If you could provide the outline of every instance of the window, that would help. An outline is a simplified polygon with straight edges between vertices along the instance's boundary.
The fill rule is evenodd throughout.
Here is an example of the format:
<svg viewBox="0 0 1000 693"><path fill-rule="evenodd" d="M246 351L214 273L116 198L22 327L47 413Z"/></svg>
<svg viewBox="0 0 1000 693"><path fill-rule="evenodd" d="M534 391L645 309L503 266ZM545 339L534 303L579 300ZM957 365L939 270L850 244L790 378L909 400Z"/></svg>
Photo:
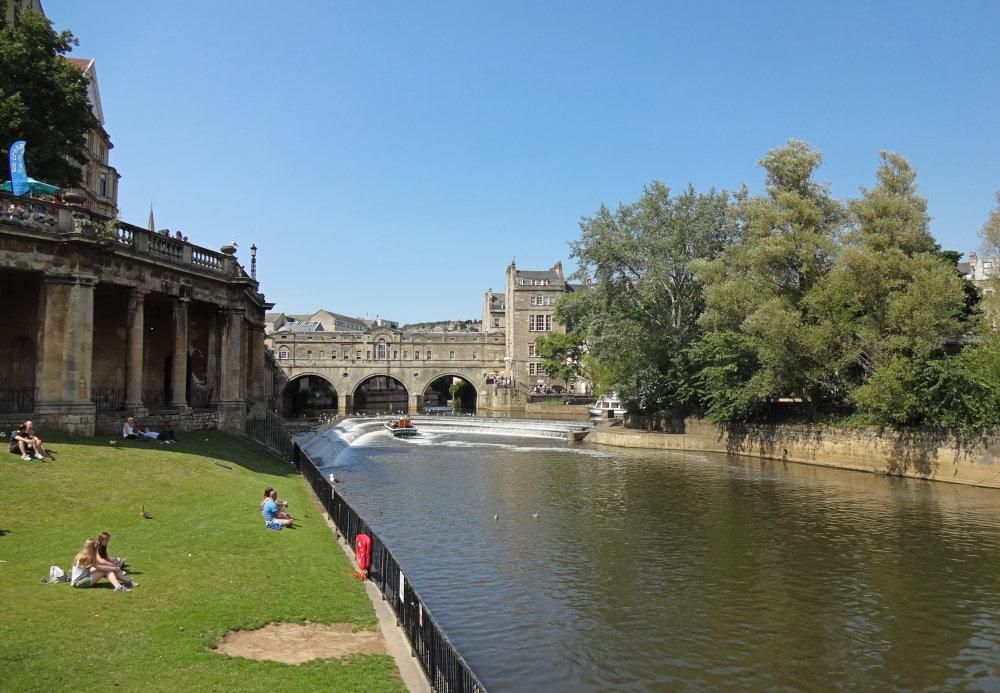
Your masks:
<svg viewBox="0 0 1000 693"><path fill-rule="evenodd" d="M392 358L395 360L398 359L398 351L394 350L393 350L392 354Z"/></svg>
<svg viewBox="0 0 1000 693"><path fill-rule="evenodd" d="M452 359L452 361L455 357L455 353L454 351L450 351L449 354L449 359Z"/></svg>
<svg viewBox="0 0 1000 693"><path fill-rule="evenodd" d="M493 321L493 326L496 327L500 327L500 318L496 317L495 317Z"/></svg>
<svg viewBox="0 0 1000 693"><path fill-rule="evenodd" d="M418 350L413 353L415 354L414 356L415 360L420 360L421 352Z"/></svg>
<svg viewBox="0 0 1000 693"><path fill-rule="evenodd" d="M528 344L528 356L531 357L535 357L536 355L535 346L534 344L530 344L529 346Z"/></svg>
<svg viewBox="0 0 1000 693"><path fill-rule="evenodd" d="M362 358L362 352L361 350L357 350L356 353L356 359L359 360Z"/></svg>
<svg viewBox="0 0 1000 693"><path fill-rule="evenodd" d="M350 352L348 349L344 349L343 353L343 357L345 360L349 360L350 356Z"/></svg>
<svg viewBox="0 0 1000 693"><path fill-rule="evenodd" d="M337 357L337 352L336 350L332 350L331 353L331 359L336 359Z"/></svg>
<svg viewBox="0 0 1000 693"><path fill-rule="evenodd" d="M306 355L306 357L311 359L312 357L312 352L311 350L307 350Z"/></svg>
<svg viewBox="0 0 1000 693"><path fill-rule="evenodd" d="M371 360L372 352L371 350L367 350L366 353L366 360Z"/></svg>
<svg viewBox="0 0 1000 693"><path fill-rule="evenodd" d="M494 360L500 360L499 352L494 351L494 357L493 355Z"/></svg>
<svg viewBox="0 0 1000 693"><path fill-rule="evenodd" d="M543 367L541 363L536 363L532 362L528 364L529 368L529 375L544 376L545 374Z"/></svg>
<svg viewBox="0 0 1000 693"><path fill-rule="evenodd" d="M376 355L376 359L383 360L387 358L387 347L385 339L380 339L377 344Z"/></svg>
<svg viewBox="0 0 1000 693"><path fill-rule="evenodd" d="M531 296L530 301L530 305L544 306L548 306L553 305L553 297L546 295L536 294Z"/></svg>
<svg viewBox="0 0 1000 693"><path fill-rule="evenodd" d="M432 354L431 350L428 349L426 352L426 359L429 360L432 358Z"/></svg>
<svg viewBox="0 0 1000 693"><path fill-rule="evenodd" d="M278 356L279 360L285 360L289 358L289 352L288 348L283 346L279 349Z"/></svg>
<svg viewBox="0 0 1000 693"><path fill-rule="evenodd" d="M474 360L478 360L478 352L475 352L475 350L472 354L472 359Z"/></svg>
<svg viewBox="0 0 1000 693"><path fill-rule="evenodd" d="M101 171L99 175L99 195L102 197L108 197L107 172Z"/></svg>
<svg viewBox="0 0 1000 693"><path fill-rule="evenodd" d="M531 314L529 317L529 331L547 331L551 330L551 314L545 314L537 315Z"/></svg>

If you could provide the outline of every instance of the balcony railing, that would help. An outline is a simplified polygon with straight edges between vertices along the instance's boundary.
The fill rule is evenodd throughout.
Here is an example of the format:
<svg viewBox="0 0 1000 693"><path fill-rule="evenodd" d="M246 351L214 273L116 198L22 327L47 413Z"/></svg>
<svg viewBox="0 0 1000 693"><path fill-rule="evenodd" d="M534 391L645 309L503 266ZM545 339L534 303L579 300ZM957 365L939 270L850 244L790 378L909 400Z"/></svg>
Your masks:
<svg viewBox="0 0 1000 693"><path fill-rule="evenodd" d="M184 240L116 220L112 237L100 237L97 232L100 226L112 220L79 206L34 198L18 197L0 191L0 224L65 236L76 235L101 241L115 249L150 256L155 259L181 265L186 265L197 271L242 277L248 276L235 257L194 245Z"/></svg>

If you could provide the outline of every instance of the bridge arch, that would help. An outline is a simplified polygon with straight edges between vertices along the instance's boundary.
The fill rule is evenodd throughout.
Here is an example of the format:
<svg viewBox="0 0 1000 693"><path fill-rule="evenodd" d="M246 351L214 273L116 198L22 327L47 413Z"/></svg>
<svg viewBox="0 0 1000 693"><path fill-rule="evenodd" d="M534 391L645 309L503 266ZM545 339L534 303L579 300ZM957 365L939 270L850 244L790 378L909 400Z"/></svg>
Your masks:
<svg viewBox="0 0 1000 693"><path fill-rule="evenodd" d="M410 408L409 391L401 378L384 373L366 375L354 385L352 392L353 409L355 413L408 413Z"/></svg>
<svg viewBox="0 0 1000 693"><path fill-rule="evenodd" d="M339 403L339 394L336 388L330 380L323 376L315 373L300 373L289 379L282 389L281 396L281 407L282 415L288 418L316 417L329 414L336 415Z"/></svg>
<svg viewBox="0 0 1000 693"><path fill-rule="evenodd" d="M448 404L450 400L458 398L460 411L467 413L475 413L478 409L479 386L477 384L478 374L474 375L457 371L437 372L426 379L416 391L424 406L443 406ZM452 391L453 384L458 386Z"/></svg>

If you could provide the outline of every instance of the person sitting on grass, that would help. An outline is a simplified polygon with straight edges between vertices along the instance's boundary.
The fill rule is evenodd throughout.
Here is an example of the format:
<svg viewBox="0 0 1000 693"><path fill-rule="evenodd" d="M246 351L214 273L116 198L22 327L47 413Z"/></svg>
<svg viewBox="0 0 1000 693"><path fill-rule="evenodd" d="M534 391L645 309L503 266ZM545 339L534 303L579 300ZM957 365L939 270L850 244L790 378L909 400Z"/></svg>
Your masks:
<svg viewBox="0 0 1000 693"><path fill-rule="evenodd" d="M98 545L98 554L99 558L115 566L119 569L123 569L125 561L123 557L108 557L108 546L111 536L109 532L105 531L98 535L97 539ZM122 570L122 575L126 574Z"/></svg>
<svg viewBox="0 0 1000 693"><path fill-rule="evenodd" d="M138 436L135 423L135 419L132 417L128 417L122 428L122 437L125 439L138 440Z"/></svg>
<svg viewBox="0 0 1000 693"><path fill-rule="evenodd" d="M33 455L35 459L43 459L44 455L44 448L39 440L28 432L27 424L21 424L16 430L11 433L10 446L10 452L15 453L20 452L22 460L31 460Z"/></svg>
<svg viewBox="0 0 1000 693"><path fill-rule="evenodd" d="M263 497L260 502L260 510L263 515L264 504L270 499L270 495L273 488L269 486L264 489Z"/></svg>
<svg viewBox="0 0 1000 693"><path fill-rule="evenodd" d="M100 558L98 551L98 542L94 539L87 539L79 552L74 559L71 576L71 586L78 588L86 588L94 586L101 578L106 578L113 585L116 592L132 591L133 583L127 579L117 566Z"/></svg>
<svg viewBox="0 0 1000 693"><path fill-rule="evenodd" d="M263 503L262 508L262 514L265 522L265 526L276 525L283 527L292 525L292 519L287 513L282 510L277 501L277 492L272 488L268 497ZM279 513L284 516L280 518Z"/></svg>
<svg viewBox="0 0 1000 693"><path fill-rule="evenodd" d="M157 440L162 444L172 444L177 443L172 429L167 429L160 432L152 431L146 426L142 426L138 433L140 440Z"/></svg>
<svg viewBox="0 0 1000 693"><path fill-rule="evenodd" d="M31 445L34 451L36 459L41 459L40 455L44 457L49 455L45 450L42 441L37 436L33 428L33 422L29 420L24 424L27 435L31 442Z"/></svg>

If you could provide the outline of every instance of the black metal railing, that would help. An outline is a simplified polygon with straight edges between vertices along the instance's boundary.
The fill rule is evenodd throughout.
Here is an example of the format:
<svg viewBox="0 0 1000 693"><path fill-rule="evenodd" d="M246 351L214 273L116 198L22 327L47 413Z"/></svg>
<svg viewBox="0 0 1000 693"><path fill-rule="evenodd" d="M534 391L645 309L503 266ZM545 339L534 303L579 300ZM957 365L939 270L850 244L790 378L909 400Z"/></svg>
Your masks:
<svg viewBox="0 0 1000 693"><path fill-rule="evenodd" d="M142 391L142 403L146 408L153 409L160 409L166 407L168 398L167 395L167 391L163 389L157 389L153 390L146 390Z"/></svg>
<svg viewBox="0 0 1000 693"><path fill-rule="evenodd" d="M0 388L0 412L33 412L35 407L37 392L37 388Z"/></svg>
<svg viewBox="0 0 1000 693"><path fill-rule="evenodd" d="M256 401L248 399L246 415L243 421L243 433L258 442L289 463L293 463L293 446L290 429L287 422L281 417Z"/></svg>
<svg viewBox="0 0 1000 693"><path fill-rule="evenodd" d="M352 547L359 533L367 533L371 540L371 563L367 578L377 586L393 611L410 644L412 655L416 658L435 691L451 693L486 692L486 687L475 674L424 605L424 601L406 578L398 562L389 549L345 500L335 492L334 486L318 469L306 453L294 444L293 461L311 486L340 533Z"/></svg>
<svg viewBox="0 0 1000 693"><path fill-rule="evenodd" d="M189 405L193 408L202 409L207 408L211 408L213 400L213 394L212 390L195 388L190 391L189 400Z"/></svg>
<svg viewBox="0 0 1000 693"><path fill-rule="evenodd" d="M98 411L115 411L124 410L126 398L126 393L124 389L116 388L92 388L90 398Z"/></svg>
<svg viewBox="0 0 1000 693"><path fill-rule="evenodd" d="M371 540L371 563L367 578L377 586L392 609L409 642L413 656L417 659L434 690L443 693L483 693L487 690L426 608L424 601L405 577L398 562L389 549L345 500L335 492L334 486L297 444L292 443L289 425L282 418L259 403L248 400L243 432L294 465L308 482L341 535L352 547L358 534L367 533Z"/></svg>

